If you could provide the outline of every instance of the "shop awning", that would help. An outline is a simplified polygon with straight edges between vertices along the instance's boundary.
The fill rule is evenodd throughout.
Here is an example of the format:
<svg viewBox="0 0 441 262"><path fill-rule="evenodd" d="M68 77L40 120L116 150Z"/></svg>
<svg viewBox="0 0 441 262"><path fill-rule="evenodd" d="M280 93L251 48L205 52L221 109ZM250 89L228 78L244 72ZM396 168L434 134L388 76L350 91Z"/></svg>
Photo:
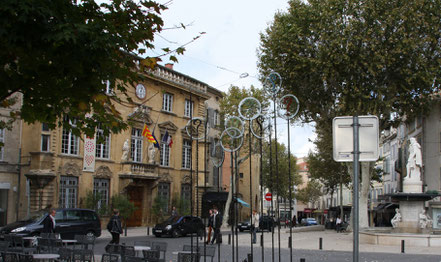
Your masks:
<svg viewBox="0 0 441 262"><path fill-rule="evenodd" d="M246 202L239 198L236 198L237 202L241 204L241 205L245 207L250 208L250 205Z"/></svg>

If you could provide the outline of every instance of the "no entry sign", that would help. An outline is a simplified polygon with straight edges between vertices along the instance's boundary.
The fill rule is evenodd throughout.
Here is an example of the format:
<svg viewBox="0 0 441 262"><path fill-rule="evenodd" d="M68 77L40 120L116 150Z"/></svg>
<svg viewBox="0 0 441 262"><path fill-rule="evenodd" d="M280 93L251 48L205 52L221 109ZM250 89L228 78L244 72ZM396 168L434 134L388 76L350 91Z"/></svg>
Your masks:
<svg viewBox="0 0 441 262"><path fill-rule="evenodd" d="M267 193L266 195L265 193L265 200L270 201L272 200L272 194L271 193Z"/></svg>

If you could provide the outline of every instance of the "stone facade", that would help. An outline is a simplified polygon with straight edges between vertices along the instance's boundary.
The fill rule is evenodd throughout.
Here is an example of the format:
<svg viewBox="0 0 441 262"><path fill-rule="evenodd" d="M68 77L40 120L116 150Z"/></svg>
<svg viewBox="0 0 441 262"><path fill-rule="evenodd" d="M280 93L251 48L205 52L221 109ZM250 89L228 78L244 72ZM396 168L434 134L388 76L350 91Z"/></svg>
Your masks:
<svg viewBox="0 0 441 262"><path fill-rule="evenodd" d="M111 134L102 144L96 144L95 165L90 171L84 170L84 153L88 148L85 137L79 138L61 128L49 131L42 123L30 124L23 124L23 156L30 160L30 165L22 168L22 178L21 189L25 190L28 183L29 195L22 194L20 198L21 206L20 217L31 211L52 207L84 207L86 195L90 192L100 192L103 197L101 205L109 206L112 195L124 194L138 208L128 222L129 226L152 225L156 220L151 210L155 197L160 196L167 200L163 212L169 213L174 198L189 198L191 187L194 201L198 191L193 189L200 188L207 183L204 179L204 150L210 148L210 138L206 148L204 142L191 141L185 127L190 119L190 100L193 104L192 117L205 117L207 99L211 108L218 108L218 102L222 95L219 91L199 81L163 66L158 66L155 70L145 75L145 80L141 83L145 88L145 98L136 97L136 87L129 87L128 91L136 105L115 104L116 108L131 124L129 128L118 134ZM164 145L162 150L151 151L150 144L141 134L145 122L161 144L161 138L167 131L174 142L171 147ZM207 174L208 187L216 185L213 180L213 167L208 167ZM198 160L196 162L196 143L199 147ZM190 166L189 157L192 153L192 162ZM123 156L126 151L127 157Z"/></svg>
<svg viewBox="0 0 441 262"><path fill-rule="evenodd" d="M0 148L0 227L8 223L16 221L17 217L17 208L21 207L24 203L18 202L19 195L23 194L23 193L18 186L19 182L19 163L21 128L20 121L15 121L10 130L6 128L0 130L0 140L3 144ZM11 108L0 108L0 119L6 122L10 119L10 111L21 107L21 95L16 93L17 103Z"/></svg>

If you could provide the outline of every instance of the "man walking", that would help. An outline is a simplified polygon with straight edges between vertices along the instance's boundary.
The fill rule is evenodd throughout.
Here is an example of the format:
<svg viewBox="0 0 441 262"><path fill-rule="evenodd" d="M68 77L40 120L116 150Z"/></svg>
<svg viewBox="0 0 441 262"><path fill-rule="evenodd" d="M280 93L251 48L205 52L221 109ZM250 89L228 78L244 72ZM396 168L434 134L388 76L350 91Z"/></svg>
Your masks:
<svg viewBox="0 0 441 262"><path fill-rule="evenodd" d="M221 239L220 230L222 223L222 218L218 211L217 207L214 207L213 212L213 226L214 232L213 237L211 241L211 244L214 244L215 239L217 244L221 243Z"/></svg>
<svg viewBox="0 0 441 262"><path fill-rule="evenodd" d="M43 228L42 233L55 233L55 229L56 223L55 218L56 210L51 208L50 213L44 220L43 223Z"/></svg>
<svg viewBox="0 0 441 262"><path fill-rule="evenodd" d="M260 219L259 215L256 210L253 210L252 221L253 238L253 244L256 244L257 239L256 234L259 227L259 219Z"/></svg>

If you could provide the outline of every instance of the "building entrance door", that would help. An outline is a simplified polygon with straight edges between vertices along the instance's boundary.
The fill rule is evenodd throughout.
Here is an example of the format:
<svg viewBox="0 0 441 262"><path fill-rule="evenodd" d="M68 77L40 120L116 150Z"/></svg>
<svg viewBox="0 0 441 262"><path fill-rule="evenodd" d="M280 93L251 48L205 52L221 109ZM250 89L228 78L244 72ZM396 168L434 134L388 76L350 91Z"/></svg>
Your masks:
<svg viewBox="0 0 441 262"><path fill-rule="evenodd" d="M142 204L144 189L143 187L129 187L128 190L127 189L129 201L133 203L136 209L132 215L127 221L127 226L130 227L141 226L142 224L142 214L143 216Z"/></svg>

